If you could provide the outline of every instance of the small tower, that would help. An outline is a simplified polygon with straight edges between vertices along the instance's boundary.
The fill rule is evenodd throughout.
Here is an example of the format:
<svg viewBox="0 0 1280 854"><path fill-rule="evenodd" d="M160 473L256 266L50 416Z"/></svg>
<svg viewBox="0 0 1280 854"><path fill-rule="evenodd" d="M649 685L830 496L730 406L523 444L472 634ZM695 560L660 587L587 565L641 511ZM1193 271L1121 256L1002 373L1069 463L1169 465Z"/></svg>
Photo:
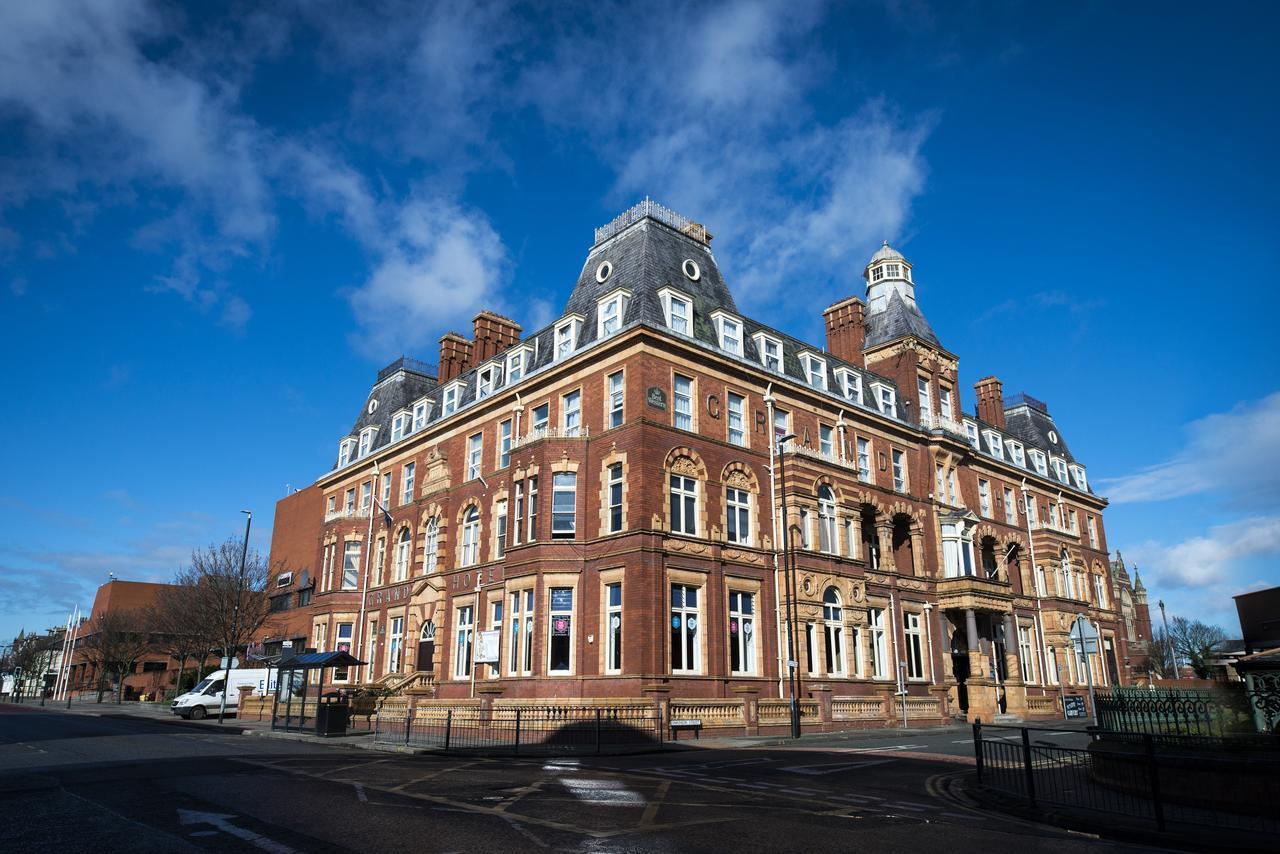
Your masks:
<svg viewBox="0 0 1280 854"><path fill-rule="evenodd" d="M900 408L908 421L933 426L943 422L933 420L937 415L952 423L959 420L957 358L944 348L918 307L911 262L885 241L864 268L867 300L864 348L865 365L870 370L893 379L900 390Z"/></svg>

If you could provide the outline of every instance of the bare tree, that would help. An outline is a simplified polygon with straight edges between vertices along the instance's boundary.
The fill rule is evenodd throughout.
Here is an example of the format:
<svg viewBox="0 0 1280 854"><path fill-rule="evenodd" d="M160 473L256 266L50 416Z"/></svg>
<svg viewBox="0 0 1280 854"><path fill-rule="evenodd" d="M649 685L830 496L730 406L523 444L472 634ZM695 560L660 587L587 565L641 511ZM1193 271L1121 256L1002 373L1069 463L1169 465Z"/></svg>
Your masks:
<svg viewBox="0 0 1280 854"><path fill-rule="evenodd" d="M88 622L87 631L77 648L93 666L98 680L98 703L102 702L108 675L114 675L120 688L116 698L118 703L122 701L124 677L135 669L137 662L152 649L152 638L148 612L143 610L102 611Z"/></svg>
<svg viewBox="0 0 1280 854"><path fill-rule="evenodd" d="M172 584L159 590L149 611L156 649L177 660L180 665L174 687L180 691L188 659L195 658L198 678L200 669L211 652L217 648L219 642L214 636L212 625L201 608L201 599L197 587L198 577L191 569L183 569L176 574Z"/></svg>
<svg viewBox="0 0 1280 854"><path fill-rule="evenodd" d="M189 570L194 596L193 603L216 646L234 655L260 634L271 616L266 591L270 574L267 562L257 550L250 548L246 553L242 572L241 559L244 542L242 538L231 538L220 544L211 544L208 548L194 550Z"/></svg>
<svg viewBox="0 0 1280 854"><path fill-rule="evenodd" d="M1157 627L1153 634L1150 649L1150 666L1160 678L1173 679L1178 677L1175 651L1169 636L1162 627Z"/></svg>
<svg viewBox="0 0 1280 854"><path fill-rule="evenodd" d="M1186 661L1193 669L1198 677L1204 679L1212 676L1212 662L1215 657L1215 648L1226 639L1226 634L1221 628L1181 617L1173 617L1169 632L1170 645L1176 656Z"/></svg>

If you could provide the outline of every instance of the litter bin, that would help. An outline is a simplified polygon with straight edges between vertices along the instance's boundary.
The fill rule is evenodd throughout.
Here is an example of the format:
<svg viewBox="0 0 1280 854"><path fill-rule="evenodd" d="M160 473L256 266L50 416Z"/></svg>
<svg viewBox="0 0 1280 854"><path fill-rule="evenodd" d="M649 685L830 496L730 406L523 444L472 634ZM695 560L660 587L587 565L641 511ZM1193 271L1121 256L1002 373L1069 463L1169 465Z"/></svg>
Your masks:
<svg viewBox="0 0 1280 854"><path fill-rule="evenodd" d="M349 716L349 705L345 695L339 692L332 692L319 696L317 703L315 722L315 735L320 736L338 736L345 735L348 726Z"/></svg>

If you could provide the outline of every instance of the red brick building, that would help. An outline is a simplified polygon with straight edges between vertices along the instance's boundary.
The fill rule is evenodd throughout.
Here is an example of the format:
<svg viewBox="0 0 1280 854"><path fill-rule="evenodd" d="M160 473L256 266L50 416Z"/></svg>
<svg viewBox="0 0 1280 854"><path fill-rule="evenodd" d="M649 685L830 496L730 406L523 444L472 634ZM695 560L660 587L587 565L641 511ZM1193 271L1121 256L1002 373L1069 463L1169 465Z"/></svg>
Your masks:
<svg viewBox="0 0 1280 854"><path fill-rule="evenodd" d="M1129 582L1115 577L1108 556L1103 508L1046 405L1025 395L1006 398L995 376L977 381L977 413L961 413L959 358L944 347L918 307L912 263L885 244L865 267L866 299L851 296L825 309L826 346L799 340L739 313L700 225L647 201L600 229L561 318L528 336L514 321L483 311L469 338L452 332L441 339L439 369L405 358L380 371L332 470L278 506L271 560L287 559L291 574L277 583L291 633L317 649L349 648L370 666L336 677L351 683L375 681L455 703L657 702L674 714L752 730L786 723L787 661L796 662L805 719L825 726L878 725L907 715L914 720L1061 714L1060 695L1081 692L1089 666L1098 685L1131 682L1130 645L1116 601ZM1102 629L1102 651L1085 661L1068 651L1070 622L1083 612ZM475 663L479 632L497 631L497 662Z"/></svg>

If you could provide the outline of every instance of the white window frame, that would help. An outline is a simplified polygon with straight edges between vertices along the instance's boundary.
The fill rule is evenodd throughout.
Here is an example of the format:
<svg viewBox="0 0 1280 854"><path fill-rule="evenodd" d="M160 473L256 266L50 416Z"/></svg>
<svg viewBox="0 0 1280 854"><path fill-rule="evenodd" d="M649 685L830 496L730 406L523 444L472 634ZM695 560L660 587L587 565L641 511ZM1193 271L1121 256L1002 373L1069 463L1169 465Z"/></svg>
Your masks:
<svg viewBox="0 0 1280 854"><path fill-rule="evenodd" d="M885 624L885 610L881 608L868 608L868 626L871 654L872 678L878 680L886 680L890 678L890 673L887 643L887 632Z"/></svg>
<svg viewBox="0 0 1280 854"><path fill-rule="evenodd" d="M716 329L720 348L730 354L740 357L744 355L744 331L741 319L722 311L714 311L711 316Z"/></svg>
<svg viewBox="0 0 1280 854"><path fill-rule="evenodd" d="M673 673L684 674L697 674L701 672L701 639L699 633L703 626L701 615L701 607L704 599L702 587L672 581L669 585L669 593L672 597L669 603L670 616L681 618L679 627L671 625L671 631L680 633L680 667L675 667L673 661L671 669ZM693 606L687 605L689 591L693 591L695 602ZM680 605L676 605L675 596L677 588L681 591L680 595L681 599ZM693 627L689 626L689 617L694 619Z"/></svg>
<svg viewBox="0 0 1280 854"><path fill-rule="evenodd" d="M1021 671L1024 683L1031 684L1038 684L1031 627L1018 623L1016 628Z"/></svg>
<svg viewBox="0 0 1280 854"><path fill-rule="evenodd" d="M950 386L940 382L939 385L940 415L949 420L954 420L953 393Z"/></svg>
<svg viewBox="0 0 1280 854"><path fill-rule="evenodd" d="M606 429L621 426L625 421L625 371L617 371L607 376L606 385L608 408L606 416Z"/></svg>
<svg viewBox="0 0 1280 854"><path fill-rule="evenodd" d="M1017 514L1017 502L1015 492L1011 487L1005 486L1003 490L1006 523L1010 525L1018 525Z"/></svg>
<svg viewBox="0 0 1280 854"><path fill-rule="evenodd" d="M855 440L855 446L859 479L869 484L873 479L871 464L872 446L871 439L859 435Z"/></svg>
<svg viewBox="0 0 1280 854"><path fill-rule="evenodd" d="M693 336L694 318L693 301L689 296L670 288L659 289L659 295L667 328L682 335ZM680 305L683 309L683 316L680 321L685 325L686 329L676 329L675 318L673 311L676 305Z"/></svg>
<svg viewBox="0 0 1280 854"><path fill-rule="evenodd" d="M406 463L402 470L402 480L401 505L413 502L415 484L416 465L413 461Z"/></svg>
<svg viewBox="0 0 1280 854"><path fill-rule="evenodd" d="M476 399L481 400L493 394L500 384L500 368L496 364L483 367L477 373L477 388Z"/></svg>
<svg viewBox="0 0 1280 854"><path fill-rule="evenodd" d="M872 388L876 407L881 413L896 418L896 391L892 386L881 382L872 382Z"/></svg>
<svg viewBox="0 0 1280 854"><path fill-rule="evenodd" d="M824 392L828 390L827 375L827 364L826 360L812 353L804 352L800 356L805 375L805 382L812 387Z"/></svg>
<svg viewBox="0 0 1280 854"><path fill-rule="evenodd" d="M565 393L561 397L562 437L575 437L580 435L582 431L582 398L581 389L574 389Z"/></svg>
<svg viewBox="0 0 1280 854"><path fill-rule="evenodd" d="M921 682L928 680L928 667L927 656L925 652L923 621L921 613L903 610L904 658L907 665L906 670L907 680Z"/></svg>
<svg viewBox="0 0 1280 854"><path fill-rule="evenodd" d="M844 609L842 598L834 585L824 589L822 602L823 622L824 658L826 662L826 671L828 675L842 678L847 676L848 672L845 653L846 645L845 628L843 615ZM834 594L834 603L827 600L828 593Z"/></svg>
<svg viewBox="0 0 1280 854"><path fill-rule="evenodd" d="M412 551L412 534L406 526L397 537L395 545L395 553L393 561L393 583L399 583L407 580L410 573L410 562Z"/></svg>
<svg viewBox="0 0 1280 854"><path fill-rule="evenodd" d="M472 505L465 511L462 529L462 539L461 566L472 566L479 563L480 549L480 515L478 506Z"/></svg>
<svg viewBox="0 0 1280 854"><path fill-rule="evenodd" d="M696 395L696 382L693 378L678 374L673 374L672 393L672 424L678 429L689 431L695 430L696 423L693 402ZM687 383L688 393L681 393L681 383ZM686 402L687 411L681 411L680 407L682 398Z"/></svg>
<svg viewBox="0 0 1280 854"><path fill-rule="evenodd" d="M361 459L368 455L371 451L374 437L377 431L377 426L371 426L363 429L360 433L359 445L356 458Z"/></svg>
<svg viewBox="0 0 1280 854"><path fill-rule="evenodd" d="M1097 550L1100 541L1097 526L1096 517L1089 515L1086 518L1089 538L1091 547Z"/></svg>
<svg viewBox="0 0 1280 854"><path fill-rule="evenodd" d="M475 629L475 607L471 604L457 605L455 624L454 670L453 677L459 680L471 678L471 669L474 665L472 652L473 648L472 635Z"/></svg>
<svg viewBox="0 0 1280 854"><path fill-rule="evenodd" d="M1025 454L1024 448L1022 444L1015 441L1011 440L1005 443L1013 462L1021 467L1026 467Z"/></svg>
<svg viewBox="0 0 1280 854"><path fill-rule="evenodd" d="M977 481L980 512L982 516L990 518L992 509L990 482L980 477Z"/></svg>
<svg viewBox="0 0 1280 854"><path fill-rule="evenodd" d="M905 452L895 448L891 450L891 456L894 485L894 489L898 492L905 493L909 490L909 475L907 462Z"/></svg>
<svg viewBox="0 0 1280 854"><path fill-rule="evenodd" d="M466 475L465 480L473 480L479 478L482 473L483 449L483 432L470 435L467 440L467 446L468 450Z"/></svg>
<svg viewBox="0 0 1280 854"><path fill-rule="evenodd" d="M532 675L532 660L533 632L535 621L535 591L532 587L511 591L510 598L511 607L510 612L511 642L508 654L508 674L512 676L525 675Z"/></svg>
<svg viewBox="0 0 1280 854"><path fill-rule="evenodd" d="M552 484L552 539L572 539L576 537L576 519L577 473L570 471L553 473ZM566 494L569 498L569 511L564 510L562 505L557 510L557 500L562 500ZM563 523L567 517L570 526L564 528ZM562 526L557 528L558 522Z"/></svg>
<svg viewBox="0 0 1280 854"><path fill-rule="evenodd" d="M342 573L340 589L345 590L354 590L359 589L359 584L361 543L357 540L351 540L344 543Z"/></svg>
<svg viewBox="0 0 1280 854"><path fill-rule="evenodd" d="M829 458L835 458L835 427L819 423L819 449L820 453Z"/></svg>
<svg viewBox="0 0 1280 854"><path fill-rule="evenodd" d="M819 551L826 554L837 554L838 533L836 519L836 501L834 489L826 484L822 484L818 490L818 536Z"/></svg>
<svg viewBox="0 0 1280 854"><path fill-rule="evenodd" d="M434 517L428 521L425 532L423 550L424 566L424 574L430 575L438 566L439 527L438 520Z"/></svg>
<svg viewBox="0 0 1280 854"><path fill-rule="evenodd" d="M986 430L983 434L987 441L989 453L996 458L1003 459L1003 437L998 433L991 430Z"/></svg>
<svg viewBox="0 0 1280 854"><path fill-rule="evenodd" d="M513 419L507 419L499 423L498 469L502 469L508 467L510 463L510 455L513 439L514 422Z"/></svg>
<svg viewBox="0 0 1280 854"><path fill-rule="evenodd" d="M747 434L747 405L745 396L729 391L727 395L727 438L729 443L741 447L748 447Z"/></svg>
<svg viewBox="0 0 1280 854"><path fill-rule="evenodd" d="M381 493L381 502L384 509L390 506L391 498L393 474L389 471L383 473Z"/></svg>
<svg viewBox="0 0 1280 854"><path fill-rule="evenodd" d="M604 633L606 641L604 669L606 674L617 674L622 672L622 616L623 606L621 582L609 582L604 585L605 623Z"/></svg>
<svg viewBox="0 0 1280 854"><path fill-rule="evenodd" d="M569 585L555 585L547 588L548 619L547 624L546 669L547 675L571 675L574 671L575 658L574 637L576 630L576 621L577 587ZM561 668L552 668L552 649L557 617L568 618L567 635L568 653L566 666ZM554 594L559 590L568 590L570 598L570 605L568 609L553 609Z"/></svg>
<svg viewBox="0 0 1280 854"><path fill-rule="evenodd" d="M550 414L549 402L544 402L531 408L530 423L531 432L535 432L541 430L546 430L549 426L549 412Z"/></svg>
<svg viewBox="0 0 1280 854"><path fill-rule="evenodd" d="M751 493L745 489L734 487L726 487L726 541L736 544L750 546L752 542L751 513Z"/></svg>
<svg viewBox="0 0 1280 854"><path fill-rule="evenodd" d="M626 289L616 289L600 299L597 304L597 338L601 339L617 333L624 324L625 313L631 299L631 292Z"/></svg>
<svg viewBox="0 0 1280 854"><path fill-rule="evenodd" d="M755 594L747 591L729 589L728 636L730 674L736 676L749 676L756 674L755 609ZM737 652L739 666L736 670L732 665L734 652Z"/></svg>
<svg viewBox="0 0 1280 854"><path fill-rule="evenodd" d="M835 371L838 386L842 395L847 399L859 405L863 404L861 375L854 371L843 367L837 367Z"/></svg>
<svg viewBox="0 0 1280 854"><path fill-rule="evenodd" d="M699 507L698 479L688 476L669 472L668 483L671 532L691 536L697 536Z"/></svg>
<svg viewBox="0 0 1280 854"><path fill-rule="evenodd" d="M614 463L607 468L607 533L620 533L624 528L624 509L623 505L624 487L624 467L622 463Z"/></svg>
<svg viewBox="0 0 1280 854"><path fill-rule="evenodd" d="M339 444L338 467L340 468L349 464L352 460L352 454L357 442L352 439L345 439Z"/></svg>
<svg viewBox="0 0 1280 854"><path fill-rule="evenodd" d="M583 318L579 315L571 315L556 324L554 330L553 361L559 362L571 356L577 350Z"/></svg>
<svg viewBox="0 0 1280 854"><path fill-rule="evenodd" d="M1064 459L1057 457L1052 457L1052 463L1053 471L1056 478L1059 482L1068 483L1068 465Z"/></svg>
<svg viewBox="0 0 1280 854"><path fill-rule="evenodd" d="M980 447L979 435L979 431L976 423L966 420L964 424L965 431L968 442L972 447L976 449Z"/></svg>
<svg viewBox="0 0 1280 854"><path fill-rule="evenodd" d="M765 369L778 373L783 373L784 351L781 340L763 333L756 333L753 337L760 359L761 364ZM776 361L776 365L770 363Z"/></svg>
<svg viewBox="0 0 1280 854"><path fill-rule="evenodd" d="M1044 452L1034 449L1030 449L1029 454L1035 471L1042 476L1048 476L1048 467L1047 458Z"/></svg>
<svg viewBox="0 0 1280 854"><path fill-rule="evenodd" d="M922 421L931 416L933 412L932 391L932 385L931 380L927 377L921 376L917 376L917 383L918 401L920 417Z"/></svg>
<svg viewBox="0 0 1280 854"><path fill-rule="evenodd" d="M406 417L406 413L397 413L393 418L392 422L391 439L392 443L399 441L405 434L404 428Z"/></svg>
<svg viewBox="0 0 1280 854"><path fill-rule="evenodd" d="M522 346L513 349L505 358L506 372L509 383L515 383L522 379L527 372L528 364L528 358L531 353L530 347Z"/></svg>
<svg viewBox="0 0 1280 854"><path fill-rule="evenodd" d="M424 428L429 417L430 405L430 400L420 400L414 404L412 419L412 431L416 432Z"/></svg>
<svg viewBox="0 0 1280 854"><path fill-rule="evenodd" d="M458 411L463 385L461 382L452 382L444 387L442 391L442 417L447 417Z"/></svg>

